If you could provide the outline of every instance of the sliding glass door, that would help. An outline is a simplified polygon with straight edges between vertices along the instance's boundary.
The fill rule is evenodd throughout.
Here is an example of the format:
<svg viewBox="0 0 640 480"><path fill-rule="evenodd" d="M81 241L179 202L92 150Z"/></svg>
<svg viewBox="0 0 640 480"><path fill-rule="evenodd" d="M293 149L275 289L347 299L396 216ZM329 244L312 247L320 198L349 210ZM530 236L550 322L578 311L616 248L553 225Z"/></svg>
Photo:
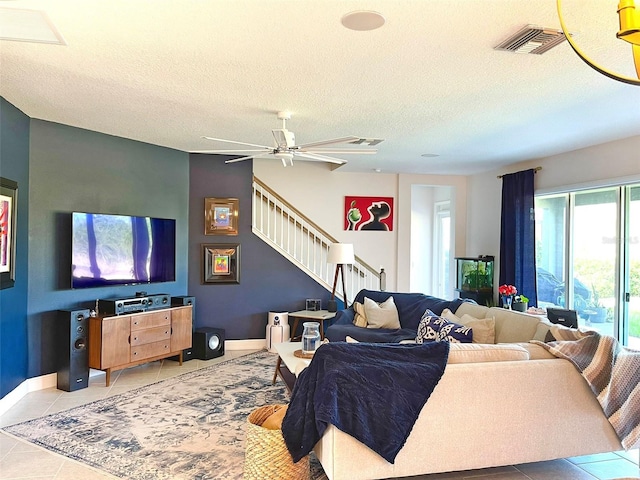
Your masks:
<svg viewBox="0 0 640 480"><path fill-rule="evenodd" d="M625 235L626 239L624 251L627 261L623 271L624 285L622 299L622 304L625 322L623 322L623 330L626 337L626 344L631 347L640 349L640 186L627 187L627 215Z"/></svg>
<svg viewBox="0 0 640 480"><path fill-rule="evenodd" d="M574 276L573 291L573 305L586 325L597 330L601 333L614 336L614 310L616 302L616 280L618 237L617 233L618 223L618 188L611 188L589 191L573 194L572 255L572 267Z"/></svg>
<svg viewBox="0 0 640 480"><path fill-rule="evenodd" d="M555 306L577 310L580 326L592 328L604 334L615 336L625 345L640 349L640 185L633 185L586 190L536 197L535 209L536 221L536 248L538 303L541 308Z"/></svg>
<svg viewBox="0 0 640 480"><path fill-rule="evenodd" d="M567 261L567 222L568 194L539 197L535 198L536 254L537 278L537 292L538 306L542 308L559 306L558 307L570 308L565 294Z"/></svg>

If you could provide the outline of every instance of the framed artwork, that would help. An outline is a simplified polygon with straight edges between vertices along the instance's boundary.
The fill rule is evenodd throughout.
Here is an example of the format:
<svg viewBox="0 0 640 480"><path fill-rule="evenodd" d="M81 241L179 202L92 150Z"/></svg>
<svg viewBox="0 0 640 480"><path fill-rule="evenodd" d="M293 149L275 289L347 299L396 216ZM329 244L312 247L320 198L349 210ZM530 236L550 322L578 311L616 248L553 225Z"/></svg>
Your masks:
<svg viewBox="0 0 640 480"><path fill-rule="evenodd" d="M344 220L344 230L360 230L393 231L393 197L374 197L352 196L345 196L344 212L343 216Z"/></svg>
<svg viewBox="0 0 640 480"><path fill-rule="evenodd" d="M18 186L16 182L2 177L0 177L0 289L13 287L15 283L15 260L16 238L17 200L17 194Z"/></svg>
<svg viewBox="0 0 640 480"><path fill-rule="evenodd" d="M205 284L213 283L224 284L240 284L240 244L202 244L203 282Z"/></svg>
<svg viewBox="0 0 640 480"><path fill-rule="evenodd" d="M205 198L205 235L238 235L239 200L236 198Z"/></svg>

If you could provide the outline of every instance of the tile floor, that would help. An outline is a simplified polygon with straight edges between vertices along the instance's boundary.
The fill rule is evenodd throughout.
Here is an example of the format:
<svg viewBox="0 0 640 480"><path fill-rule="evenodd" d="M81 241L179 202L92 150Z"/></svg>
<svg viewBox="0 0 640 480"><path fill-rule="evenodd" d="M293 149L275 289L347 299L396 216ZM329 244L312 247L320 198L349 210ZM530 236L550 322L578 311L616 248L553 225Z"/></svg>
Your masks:
<svg viewBox="0 0 640 480"><path fill-rule="evenodd" d="M120 393L189 371L250 353L246 351L226 351L223 357L207 361L193 360L184 363L181 368L175 361L159 361L113 373L110 387L104 386L105 376L102 372L90 377L89 388L73 392L65 392L52 388L30 393L17 404L0 417L0 427L5 426L77 406ZM639 454L637 450L628 452L619 452L472 471L419 476L411 479L431 480L440 479L509 480L573 480L635 478L640 479ZM115 477L0 432L0 480L36 479L51 480L107 480Z"/></svg>

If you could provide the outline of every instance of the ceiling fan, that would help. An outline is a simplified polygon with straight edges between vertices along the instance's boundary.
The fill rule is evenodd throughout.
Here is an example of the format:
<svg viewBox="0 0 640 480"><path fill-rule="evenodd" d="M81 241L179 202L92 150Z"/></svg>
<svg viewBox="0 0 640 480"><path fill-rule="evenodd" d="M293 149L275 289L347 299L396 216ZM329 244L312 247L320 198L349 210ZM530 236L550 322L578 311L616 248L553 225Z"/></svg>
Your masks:
<svg viewBox="0 0 640 480"><path fill-rule="evenodd" d="M268 146L204 136L208 140L257 148L239 148L231 150L214 150L192 151L192 153L239 154L244 156L226 161L225 163L235 163L257 157L270 156L281 160L284 167L288 165L293 166L293 160L317 161L331 163L339 166L347 163L346 161L329 155L358 154L374 154L378 151L374 149L360 149L347 147L342 149L330 148L324 148L332 145L341 144L366 145L371 146L379 144L384 139L366 138L351 136L296 145L294 132L287 130L285 122L291 118L290 112L278 112L277 116L282 122L282 128L272 130L274 141L274 146Z"/></svg>

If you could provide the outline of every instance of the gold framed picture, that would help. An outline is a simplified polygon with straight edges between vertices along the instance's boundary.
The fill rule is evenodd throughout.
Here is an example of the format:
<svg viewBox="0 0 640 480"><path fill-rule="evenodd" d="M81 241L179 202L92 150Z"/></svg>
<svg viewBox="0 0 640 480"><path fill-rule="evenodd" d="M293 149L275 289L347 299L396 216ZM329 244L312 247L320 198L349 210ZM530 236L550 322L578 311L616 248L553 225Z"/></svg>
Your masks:
<svg viewBox="0 0 640 480"><path fill-rule="evenodd" d="M223 284L240 284L240 244L202 244L203 283L204 284L214 283Z"/></svg>
<svg viewBox="0 0 640 480"><path fill-rule="evenodd" d="M238 235L239 200L236 198L205 198L205 235Z"/></svg>

